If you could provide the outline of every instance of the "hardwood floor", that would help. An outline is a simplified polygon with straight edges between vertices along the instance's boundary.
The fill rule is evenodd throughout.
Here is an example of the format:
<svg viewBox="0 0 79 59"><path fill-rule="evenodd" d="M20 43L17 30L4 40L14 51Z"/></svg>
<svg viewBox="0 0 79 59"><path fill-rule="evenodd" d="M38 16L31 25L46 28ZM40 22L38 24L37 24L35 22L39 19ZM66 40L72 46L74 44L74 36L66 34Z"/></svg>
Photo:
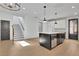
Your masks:
<svg viewBox="0 0 79 59"><path fill-rule="evenodd" d="M18 44L17 41L12 41L8 40L4 41L0 41L0 56L79 56L79 41L66 39L63 44L62 44L51 50L49 50L39 45L39 43L38 39L31 39L27 40L24 40L32 45L24 47L23 47Z"/></svg>

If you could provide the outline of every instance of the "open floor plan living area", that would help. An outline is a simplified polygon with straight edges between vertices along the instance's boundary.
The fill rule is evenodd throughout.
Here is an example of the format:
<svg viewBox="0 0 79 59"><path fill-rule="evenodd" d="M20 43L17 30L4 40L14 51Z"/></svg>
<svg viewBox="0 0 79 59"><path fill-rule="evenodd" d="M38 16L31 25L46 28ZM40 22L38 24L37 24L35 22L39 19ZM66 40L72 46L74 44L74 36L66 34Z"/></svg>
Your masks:
<svg viewBox="0 0 79 59"><path fill-rule="evenodd" d="M79 3L0 3L0 56L79 56L79 50L78 52L79 48Z"/></svg>

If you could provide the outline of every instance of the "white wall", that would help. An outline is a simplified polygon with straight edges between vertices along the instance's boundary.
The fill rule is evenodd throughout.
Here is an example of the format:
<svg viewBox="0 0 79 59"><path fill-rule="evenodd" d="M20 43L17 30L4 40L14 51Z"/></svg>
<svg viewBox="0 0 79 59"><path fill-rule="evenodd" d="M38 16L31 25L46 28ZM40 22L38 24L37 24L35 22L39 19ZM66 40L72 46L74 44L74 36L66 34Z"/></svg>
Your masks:
<svg viewBox="0 0 79 59"><path fill-rule="evenodd" d="M5 12L0 12L0 20L5 20L10 21L10 40L14 39L13 38L12 26L13 22L14 24L16 23L17 25L18 22L17 17L13 17L16 16ZM13 21L13 20L14 20L15 21ZM1 35L0 34L0 36L1 36Z"/></svg>
<svg viewBox="0 0 79 59"><path fill-rule="evenodd" d="M1 20L0 22L0 41L1 39Z"/></svg>
<svg viewBox="0 0 79 59"><path fill-rule="evenodd" d="M38 36L38 35L39 29L38 31L39 27L38 28L39 25L38 24L39 20L35 18L30 18L32 17L25 16L24 18L25 28L26 26L25 31L25 37L26 39L31 38L39 37Z"/></svg>
<svg viewBox="0 0 79 59"><path fill-rule="evenodd" d="M60 20L60 17L57 21L56 19L57 24L53 24L56 22L54 21L52 21L48 22L48 27L43 27L43 28L47 30L48 29L47 33L48 32L66 32L66 39L68 39L68 21L69 19L73 19L78 18L78 31L79 29L79 16L72 16L74 17L62 18ZM78 32L78 41L79 39L79 30ZM47 24L45 25L47 26ZM44 32L44 31L43 30L43 32Z"/></svg>
<svg viewBox="0 0 79 59"><path fill-rule="evenodd" d="M79 39L79 17L78 19L78 41Z"/></svg>
<svg viewBox="0 0 79 59"><path fill-rule="evenodd" d="M39 25L38 24L39 20L34 18L31 18L27 16L25 16L23 20L24 21L24 25L23 23L25 29L24 34L24 39L33 38L34 37L38 37L38 27ZM4 12L0 12L0 15L1 19L0 20L6 20L10 21L10 38L12 41L12 35L13 37L12 32L12 27L11 27L13 23L16 24L18 23L18 19L17 21L18 17L16 15L12 15Z"/></svg>
<svg viewBox="0 0 79 59"><path fill-rule="evenodd" d="M11 28L12 22L11 24L12 20L12 15L8 14L9 13L0 12L0 20L5 20L10 21L10 40L12 40L12 26ZM0 34L0 36L1 36L1 35Z"/></svg>
<svg viewBox="0 0 79 59"><path fill-rule="evenodd" d="M23 20L24 20L24 28L25 28L25 31L24 31L24 37L25 37L25 39L28 39L28 38L38 37L39 34L38 33L39 32L39 27L38 26L40 26L38 25L39 23L38 23L40 20L35 18L29 17L27 15L23 17ZM12 22L13 18L14 15L12 15L7 13L4 13L4 12L0 12L0 17L2 18L0 20L8 20ZM68 19L70 19L70 18L78 18L79 19L79 17L71 17L66 19L61 19L65 21L65 23L63 21L61 25L63 25L64 28L64 25L67 25L65 26L66 29L65 30L66 31L66 38L68 38ZM52 31L57 31L55 29L51 29L54 28L54 22L50 22L50 24L48 25L48 27L47 27L48 29L45 29L48 30L49 33L50 31L52 32ZM11 34L10 37L12 41L12 29L10 25L11 30L10 30L10 33ZM57 25L58 28L60 25L59 26ZM12 23L9 23L12 24ZM60 22L61 23L61 22ZM52 25L51 24L52 24ZM51 26L50 26L51 25ZM79 27L78 27L79 28ZM49 29L50 28L50 29ZM79 36L78 37L79 37Z"/></svg>
<svg viewBox="0 0 79 59"><path fill-rule="evenodd" d="M67 34L66 35L68 39L68 21L69 19L73 19L78 18L78 41L79 39L79 16L74 16L76 17L71 17L67 18L67 24L66 28L67 26L66 31Z"/></svg>

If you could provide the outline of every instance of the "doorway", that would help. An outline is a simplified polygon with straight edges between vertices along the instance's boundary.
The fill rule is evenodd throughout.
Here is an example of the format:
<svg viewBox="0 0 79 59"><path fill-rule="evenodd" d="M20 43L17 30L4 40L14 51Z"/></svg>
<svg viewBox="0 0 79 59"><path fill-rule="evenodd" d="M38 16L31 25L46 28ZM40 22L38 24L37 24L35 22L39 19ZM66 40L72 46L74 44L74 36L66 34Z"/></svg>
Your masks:
<svg viewBox="0 0 79 59"><path fill-rule="evenodd" d="M1 40L10 40L10 21L1 20Z"/></svg>
<svg viewBox="0 0 79 59"><path fill-rule="evenodd" d="M69 39L79 40L78 39L78 19L69 19L68 24L68 35Z"/></svg>

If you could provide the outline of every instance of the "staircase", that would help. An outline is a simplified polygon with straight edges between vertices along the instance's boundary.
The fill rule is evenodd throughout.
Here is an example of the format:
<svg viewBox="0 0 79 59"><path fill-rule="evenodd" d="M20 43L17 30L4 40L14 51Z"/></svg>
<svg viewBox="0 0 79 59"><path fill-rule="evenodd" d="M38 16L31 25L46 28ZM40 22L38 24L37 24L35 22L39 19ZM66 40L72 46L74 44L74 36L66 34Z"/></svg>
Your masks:
<svg viewBox="0 0 79 59"><path fill-rule="evenodd" d="M12 26L13 30L13 39L16 40L23 40L24 39L24 35L22 30L20 26L18 25L20 24L15 24Z"/></svg>

